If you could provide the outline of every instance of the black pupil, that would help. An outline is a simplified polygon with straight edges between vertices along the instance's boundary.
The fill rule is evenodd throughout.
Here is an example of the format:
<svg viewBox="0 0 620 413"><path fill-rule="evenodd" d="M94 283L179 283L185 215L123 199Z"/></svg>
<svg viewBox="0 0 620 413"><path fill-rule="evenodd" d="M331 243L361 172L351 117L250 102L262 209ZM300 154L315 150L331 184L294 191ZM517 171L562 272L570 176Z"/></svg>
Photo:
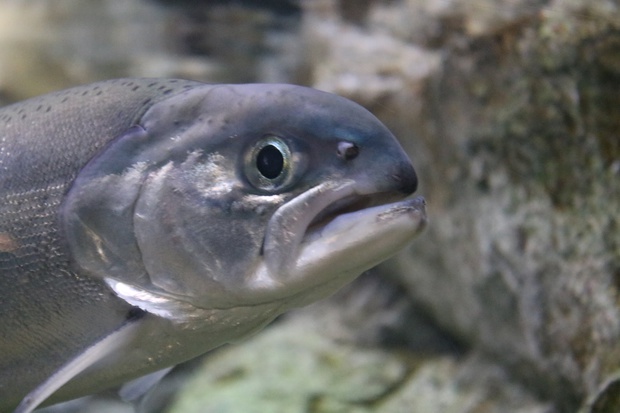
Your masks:
<svg viewBox="0 0 620 413"><path fill-rule="evenodd" d="M272 145L267 145L258 152L256 162L258 171L267 179L274 179L280 175L283 169L284 163L284 159L282 154L278 148Z"/></svg>

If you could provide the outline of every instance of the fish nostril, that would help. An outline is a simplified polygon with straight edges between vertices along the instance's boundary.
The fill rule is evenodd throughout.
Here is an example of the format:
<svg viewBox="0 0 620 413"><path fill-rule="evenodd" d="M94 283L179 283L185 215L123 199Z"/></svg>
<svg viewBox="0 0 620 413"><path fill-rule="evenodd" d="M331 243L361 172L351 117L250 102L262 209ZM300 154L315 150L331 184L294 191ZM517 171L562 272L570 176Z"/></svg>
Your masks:
<svg viewBox="0 0 620 413"><path fill-rule="evenodd" d="M359 147L353 143L345 141L338 142L337 152L338 156L344 160L349 161L355 158L359 155Z"/></svg>

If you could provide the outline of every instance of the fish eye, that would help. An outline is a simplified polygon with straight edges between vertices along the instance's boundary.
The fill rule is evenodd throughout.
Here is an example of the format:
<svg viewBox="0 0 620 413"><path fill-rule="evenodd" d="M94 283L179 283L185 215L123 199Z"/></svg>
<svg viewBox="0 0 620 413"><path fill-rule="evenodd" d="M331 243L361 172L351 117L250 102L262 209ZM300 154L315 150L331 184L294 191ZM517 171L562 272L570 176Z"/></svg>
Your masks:
<svg viewBox="0 0 620 413"><path fill-rule="evenodd" d="M278 177L282 173L284 165L284 156L280 150L275 146L271 144L263 146L257 154L256 159L256 166L260 174L267 179L272 180Z"/></svg>
<svg viewBox="0 0 620 413"><path fill-rule="evenodd" d="M288 183L292 174L292 158L291 151L287 143L279 137L270 135L263 138L256 142L247 155L245 161L245 173L248 180L255 187L262 190L275 190L280 188Z"/></svg>

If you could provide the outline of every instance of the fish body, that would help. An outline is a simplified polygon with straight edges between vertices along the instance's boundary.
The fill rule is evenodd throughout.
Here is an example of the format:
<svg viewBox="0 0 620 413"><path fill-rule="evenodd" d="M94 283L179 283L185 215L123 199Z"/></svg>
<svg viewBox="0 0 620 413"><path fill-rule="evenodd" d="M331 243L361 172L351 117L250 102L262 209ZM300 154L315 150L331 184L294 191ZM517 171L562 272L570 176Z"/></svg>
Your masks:
<svg viewBox="0 0 620 413"><path fill-rule="evenodd" d="M390 132L369 112L344 98L307 88L288 85L211 85L182 80L120 79L78 87L35 98L0 109L0 411L29 411L44 400L51 403L93 393L187 360L227 342L233 342L261 329L283 311L323 298L396 252L418 233L426 221L423 199L400 200L416 190L417 180L411 163Z"/></svg>

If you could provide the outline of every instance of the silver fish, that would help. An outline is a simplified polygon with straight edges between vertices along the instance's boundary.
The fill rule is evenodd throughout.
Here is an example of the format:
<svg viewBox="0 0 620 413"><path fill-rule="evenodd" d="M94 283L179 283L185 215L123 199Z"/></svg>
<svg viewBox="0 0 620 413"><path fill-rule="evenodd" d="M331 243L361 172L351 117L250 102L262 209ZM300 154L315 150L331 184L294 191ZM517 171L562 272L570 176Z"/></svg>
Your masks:
<svg viewBox="0 0 620 413"><path fill-rule="evenodd" d="M416 190L417 178L408 157L385 126L361 106L335 95L289 84L211 85L181 80L119 79L65 90L0 108L0 411L30 412L43 402L49 404L100 391L182 362L223 344L235 341L257 331L285 311L328 296L366 270L397 252L425 226L426 216L423 198L404 199Z"/></svg>

